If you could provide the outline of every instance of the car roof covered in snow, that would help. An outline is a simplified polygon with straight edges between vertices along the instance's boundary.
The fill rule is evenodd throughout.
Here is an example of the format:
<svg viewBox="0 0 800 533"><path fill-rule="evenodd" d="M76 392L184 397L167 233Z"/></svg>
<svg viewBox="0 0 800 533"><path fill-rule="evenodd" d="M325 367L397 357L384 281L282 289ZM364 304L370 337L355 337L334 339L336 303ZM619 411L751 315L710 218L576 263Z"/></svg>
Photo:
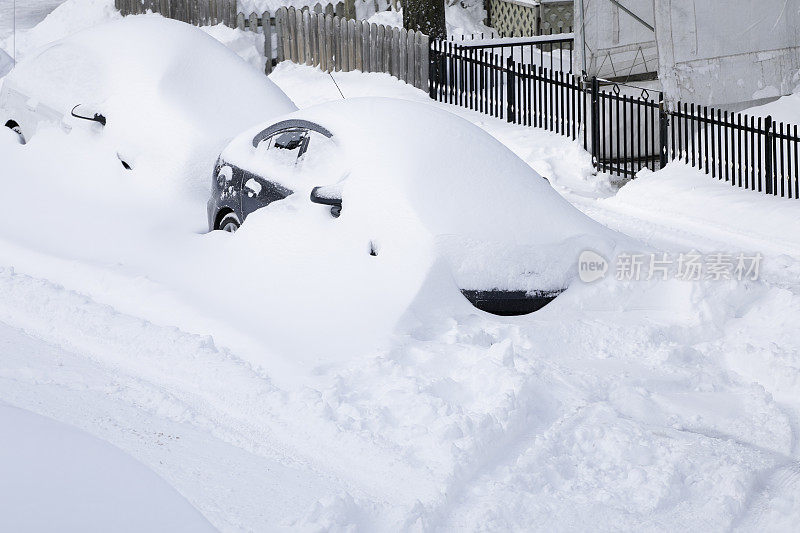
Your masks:
<svg viewBox="0 0 800 533"><path fill-rule="evenodd" d="M320 162L311 165L315 172L305 172L308 161L291 178L295 182L280 182L294 191L293 201L301 211L313 187L337 184L342 196L342 214L337 220L340 236L349 235L369 239L376 247L403 249L406 255L444 258L461 288L493 288L534 291L560 290L577 278L577 257L588 248L609 257L623 238L582 213L558 194L544 178L486 131L453 114L429 104L386 98L358 98L331 102L298 111L278 120L308 120L330 131L337 149L322 152L333 170L319 172ZM253 139L270 123L243 132L222 153L222 160L273 180L265 161L263 147L254 148ZM276 230L281 216L270 207L250 215L241 230L247 233ZM313 154L313 144L303 158Z"/></svg>
<svg viewBox="0 0 800 533"><path fill-rule="evenodd" d="M292 101L262 73L198 28L156 15L141 15L128 17L84 30L51 44L20 62L4 80L3 90L12 89L24 95L27 102L16 99L15 109L8 109L9 114L21 106L35 108L41 105L59 112L74 134L88 135L81 149L87 157L124 160L133 169L126 179L138 183L171 202L190 195L201 207L207 199L209 169L220 150L231 138L252 125L295 110ZM75 104L83 104L78 113L85 116L100 112L107 120L105 127L69 116ZM32 125L21 119L23 132Z"/></svg>
<svg viewBox="0 0 800 533"><path fill-rule="evenodd" d="M372 195L371 200L380 205L403 205L411 209L429 230L436 235L458 234L481 240L507 241L523 244L554 242L583 233L609 237L615 235L581 213L559 195L544 178L502 144L480 128L457 116L433 106L409 101L384 98L356 98L330 102L302 110L281 118L306 120L318 124L332 133L349 170L343 189L345 209L351 208L356 195ZM253 146L253 138L272 124L248 130L236 138L222 154L223 159L257 172L259 167L258 152ZM303 186L331 185L327 183L308 183Z"/></svg>
<svg viewBox="0 0 800 533"><path fill-rule="evenodd" d="M6 80L29 96L61 111L67 111L78 103L100 105L111 99L124 99L125 104L139 111L144 111L155 102L167 103L173 111L196 114L200 120L212 118L221 123L227 122L216 114L248 113L257 120L296 109L287 96L273 83L216 40L193 26L156 15L145 15L125 18L87 29L50 44L18 63ZM238 110L224 104L234 100L248 102L253 108Z"/></svg>

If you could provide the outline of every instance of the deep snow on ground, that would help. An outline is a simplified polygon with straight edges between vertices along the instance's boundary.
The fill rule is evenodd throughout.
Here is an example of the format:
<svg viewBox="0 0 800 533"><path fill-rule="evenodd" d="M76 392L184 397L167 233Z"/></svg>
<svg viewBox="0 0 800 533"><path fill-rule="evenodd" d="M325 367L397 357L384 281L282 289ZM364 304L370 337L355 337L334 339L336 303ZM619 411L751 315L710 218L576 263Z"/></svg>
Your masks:
<svg viewBox="0 0 800 533"><path fill-rule="evenodd" d="M122 448L165 478L217 527L227 531L278 528L384 530L410 529L575 530L790 530L800 517L800 334L794 324L799 313L797 237L785 233L797 210L792 204L729 188L677 164L615 190L606 176L593 176L589 158L577 142L429 101L425 94L382 74L333 73L346 97L373 95L410 99L457 112L506 144L581 209L603 223L642 240L642 249L761 252L766 256L761 281L604 281L576 287L533 316L506 319L489 316L462 305L423 299L384 346L354 358L317 365L301 380L284 379L292 364L282 352L264 353L233 316L218 316L202 302L205 286L186 269L186 286L196 286L198 298L144 275L140 264L128 257L119 264L86 260L56 249L43 253L0 223L0 227L0 400L73 424ZM301 107L340 97L329 76L313 69L282 64L271 77ZM30 162L35 145L20 147L0 138L4 175L36 172L38 181L52 178L64 165ZM187 239L227 242L239 238L221 235ZM244 279L237 299L253 298ZM299 324L298 338L315 324ZM58 140L44 138L39 151Z"/></svg>
<svg viewBox="0 0 800 533"><path fill-rule="evenodd" d="M796 125L800 128L800 70L797 75L798 86L793 95L783 96L773 102L759 106L750 108L742 112L750 115L760 117L772 116L773 121L787 123L792 128Z"/></svg>
<svg viewBox="0 0 800 533"><path fill-rule="evenodd" d="M147 468L111 445L69 426L29 412L0 403L0 438L4 444L0 448L0 527L5 531L43 531L54 528L63 531L111 530L116 531L214 531L213 527L169 485ZM25 345L15 344L10 350L22 352Z"/></svg>

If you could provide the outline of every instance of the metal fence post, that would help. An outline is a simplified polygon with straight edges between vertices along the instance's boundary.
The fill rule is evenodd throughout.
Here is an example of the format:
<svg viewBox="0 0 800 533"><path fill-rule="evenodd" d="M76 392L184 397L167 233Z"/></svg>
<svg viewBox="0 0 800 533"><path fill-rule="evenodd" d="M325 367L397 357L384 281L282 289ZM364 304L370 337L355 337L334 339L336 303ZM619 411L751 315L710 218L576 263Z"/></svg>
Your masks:
<svg viewBox="0 0 800 533"><path fill-rule="evenodd" d="M592 137L591 141L592 151L592 158L595 168L599 169L599 138L600 134L599 91L599 83L596 77L592 77L591 84L591 119Z"/></svg>
<svg viewBox="0 0 800 533"><path fill-rule="evenodd" d="M665 108L666 105L662 94L659 103L659 168L663 168L667 165L668 159L668 144L667 140L668 134L668 115Z"/></svg>
<svg viewBox="0 0 800 533"><path fill-rule="evenodd" d="M436 100L437 98L437 90L439 82L439 56L437 44L439 41L436 39L431 39L429 46L429 98Z"/></svg>
<svg viewBox="0 0 800 533"><path fill-rule="evenodd" d="M774 171L773 168L773 150L774 146L773 121L771 116L767 116L765 120L764 132L765 146L764 145L765 153L765 192L768 194L773 194L773 189L772 184Z"/></svg>
<svg viewBox="0 0 800 533"><path fill-rule="evenodd" d="M514 61L512 57L508 57L506 64L506 80L507 102L506 116L507 122L512 123L514 122L515 114L515 76Z"/></svg>

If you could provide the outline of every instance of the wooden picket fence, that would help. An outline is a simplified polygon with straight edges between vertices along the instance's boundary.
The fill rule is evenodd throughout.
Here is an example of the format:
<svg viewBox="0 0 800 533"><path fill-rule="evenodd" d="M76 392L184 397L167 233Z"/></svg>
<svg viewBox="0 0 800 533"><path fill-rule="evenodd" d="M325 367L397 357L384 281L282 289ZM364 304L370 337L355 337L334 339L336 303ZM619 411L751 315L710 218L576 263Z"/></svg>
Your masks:
<svg viewBox="0 0 800 533"><path fill-rule="evenodd" d="M419 32L369 23L355 19L355 0L309 6L300 9L281 7L273 17L269 11L248 14L237 12L236 0L115 0L115 5L122 15L142 14L149 11L194 25L212 25L221 23L233 28L264 33L265 74L270 74L275 64L285 60L318 67L328 72L355 70L388 73L420 89L428 90L429 37Z"/></svg>
<svg viewBox="0 0 800 533"><path fill-rule="evenodd" d="M238 11L236 0L115 0L115 6L123 16L141 14L149 11L160 14L165 17L196 25L215 25L221 23L233 28L237 26L237 19L241 18L250 19L254 13L249 15ZM325 4L318 3L312 7L303 7L304 11L310 9L317 13L351 19L356 19L355 0L346 0ZM260 27L263 15L255 13ZM272 21L274 27L274 19L268 19Z"/></svg>
<svg viewBox="0 0 800 533"><path fill-rule="evenodd" d="M429 37L421 32L332 16L293 8L283 7L276 11L277 61L290 60L296 63L316 66L328 72L359 70L363 72L376 72L387 73L416 87L428 91Z"/></svg>
<svg viewBox="0 0 800 533"><path fill-rule="evenodd" d="M115 0L115 6L123 16L143 14L149 11L160 14L165 17L196 25L214 25L222 23L234 28L237 14L237 5L235 0Z"/></svg>

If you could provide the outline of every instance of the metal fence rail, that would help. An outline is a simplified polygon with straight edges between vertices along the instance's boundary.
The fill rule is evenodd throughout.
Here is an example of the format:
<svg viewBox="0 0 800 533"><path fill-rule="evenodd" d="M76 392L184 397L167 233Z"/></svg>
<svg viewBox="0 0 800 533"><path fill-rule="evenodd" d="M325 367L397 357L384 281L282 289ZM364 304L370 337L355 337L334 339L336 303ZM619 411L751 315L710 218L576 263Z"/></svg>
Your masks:
<svg viewBox="0 0 800 533"><path fill-rule="evenodd" d="M679 102L674 110L668 112L670 124L667 152L669 160L682 160L716 178L739 187L783 197L800 198L799 184L800 176L800 137L797 125L775 122L771 116L757 117Z"/></svg>

